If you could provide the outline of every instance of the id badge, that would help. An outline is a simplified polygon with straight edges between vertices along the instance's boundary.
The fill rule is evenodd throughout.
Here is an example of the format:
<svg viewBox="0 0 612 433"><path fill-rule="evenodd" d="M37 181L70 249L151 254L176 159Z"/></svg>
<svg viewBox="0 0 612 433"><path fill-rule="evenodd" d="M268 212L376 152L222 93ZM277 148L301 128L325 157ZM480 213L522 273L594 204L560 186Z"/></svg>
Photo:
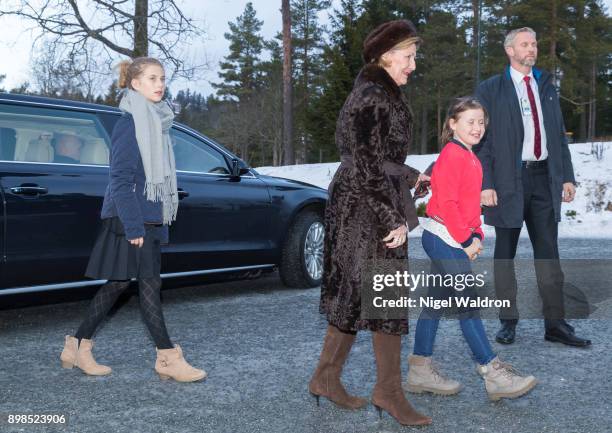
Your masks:
<svg viewBox="0 0 612 433"><path fill-rule="evenodd" d="M522 115L525 116L532 116L531 105L528 99L526 98L522 98L520 99L521 103L521 107Z"/></svg>

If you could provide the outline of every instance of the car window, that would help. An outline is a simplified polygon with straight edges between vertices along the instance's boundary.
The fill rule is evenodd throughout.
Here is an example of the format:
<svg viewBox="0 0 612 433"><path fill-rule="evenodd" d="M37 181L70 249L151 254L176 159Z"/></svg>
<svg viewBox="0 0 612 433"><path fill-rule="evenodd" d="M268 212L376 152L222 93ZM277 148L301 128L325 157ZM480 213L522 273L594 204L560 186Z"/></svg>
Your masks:
<svg viewBox="0 0 612 433"><path fill-rule="evenodd" d="M108 165L109 157L109 138L95 114L76 112L67 110L7 105L0 105L0 159L7 161L40 162L46 163Z"/></svg>
<svg viewBox="0 0 612 433"><path fill-rule="evenodd" d="M176 163L176 170L205 173L226 174L230 173L227 163L222 154L205 143L179 130L172 128L171 133Z"/></svg>

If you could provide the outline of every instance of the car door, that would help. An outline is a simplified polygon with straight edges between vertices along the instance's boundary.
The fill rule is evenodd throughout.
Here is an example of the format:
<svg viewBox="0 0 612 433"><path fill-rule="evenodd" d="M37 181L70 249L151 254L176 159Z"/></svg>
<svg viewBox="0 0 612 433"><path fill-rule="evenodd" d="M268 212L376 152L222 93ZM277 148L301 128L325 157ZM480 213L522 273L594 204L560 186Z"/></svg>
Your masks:
<svg viewBox="0 0 612 433"><path fill-rule="evenodd" d="M269 194L266 185L250 172L237 177L230 176L230 154L186 129L174 127L171 132L175 155L180 202L177 219L170 229L170 244L164 248L164 269L168 272L179 272L226 268L273 263L270 217L272 211Z"/></svg>
<svg viewBox="0 0 612 433"><path fill-rule="evenodd" d="M86 279L83 275L100 223L99 213L108 177L109 138L94 113L20 105L2 104L0 108L0 134L2 138L0 156L0 183L5 203L4 260L2 264L1 287L16 287L77 281Z"/></svg>

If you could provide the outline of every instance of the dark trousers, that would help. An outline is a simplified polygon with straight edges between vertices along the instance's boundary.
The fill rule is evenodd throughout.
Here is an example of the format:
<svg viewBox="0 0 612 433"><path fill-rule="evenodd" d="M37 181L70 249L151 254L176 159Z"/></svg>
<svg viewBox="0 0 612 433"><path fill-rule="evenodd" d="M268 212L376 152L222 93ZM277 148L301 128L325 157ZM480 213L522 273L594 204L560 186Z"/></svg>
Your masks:
<svg viewBox="0 0 612 433"><path fill-rule="evenodd" d="M564 276L559 261L558 238L558 224L555 217L549 184L547 167L530 168L522 167L522 180L524 192L524 219L534 253L534 262L539 293L543 304L542 311L546 328L555 327L564 316L563 291ZM500 309L500 321L508 320L516 323L520 317L516 303L517 293L517 284L514 263L521 228L505 228L495 227L496 237L494 256L495 261L494 268L495 287L497 299L510 300L511 308Z"/></svg>

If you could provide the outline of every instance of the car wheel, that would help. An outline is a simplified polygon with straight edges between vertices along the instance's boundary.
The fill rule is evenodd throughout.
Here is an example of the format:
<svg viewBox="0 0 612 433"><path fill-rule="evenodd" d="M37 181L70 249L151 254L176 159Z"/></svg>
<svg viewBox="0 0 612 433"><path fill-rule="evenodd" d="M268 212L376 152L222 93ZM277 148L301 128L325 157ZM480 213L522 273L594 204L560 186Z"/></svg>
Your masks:
<svg viewBox="0 0 612 433"><path fill-rule="evenodd" d="M279 273L284 284L289 287L315 287L320 285L323 272L323 251L324 229L322 216L317 213L310 211L299 214L290 228L286 237L283 247Z"/></svg>

